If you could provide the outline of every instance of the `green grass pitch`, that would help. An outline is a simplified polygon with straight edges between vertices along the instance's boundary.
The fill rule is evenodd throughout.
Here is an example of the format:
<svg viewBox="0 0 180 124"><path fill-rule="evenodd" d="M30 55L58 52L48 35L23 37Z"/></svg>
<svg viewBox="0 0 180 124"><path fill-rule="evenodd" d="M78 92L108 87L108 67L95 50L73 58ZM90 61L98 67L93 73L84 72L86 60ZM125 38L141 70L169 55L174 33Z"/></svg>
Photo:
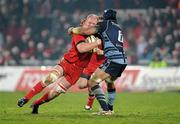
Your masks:
<svg viewBox="0 0 180 124"><path fill-rule="evenodd" d="M63 94L57 98L50 102L41 106L40 107L38 115L31 115L31 108L28 108L34 99L21 108L17 107L16 103L18 98L22 97L25 93L18 92L14 92L10 93L6 92L0 92L0 124L180 124L180 93L176 92L151 93L133 93L127 92L123 93L119 93L116 95L115 108L115 114L108 116L95 116L90 113L100 110L97 101L95 102L94 107L92 111L83 111L83 107L86 102L87 93L69 93Z"/></svg>

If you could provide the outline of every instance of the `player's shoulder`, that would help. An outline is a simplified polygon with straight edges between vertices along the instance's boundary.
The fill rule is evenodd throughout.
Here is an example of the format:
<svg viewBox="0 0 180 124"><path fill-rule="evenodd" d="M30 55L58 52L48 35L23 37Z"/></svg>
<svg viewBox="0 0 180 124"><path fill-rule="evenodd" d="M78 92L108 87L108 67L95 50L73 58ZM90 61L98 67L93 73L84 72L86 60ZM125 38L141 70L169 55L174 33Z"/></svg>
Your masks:
<svg viewBox="0 0 180 124"><path fill-rule="evenodd" d="M111 21L111 24L119 28L120 29L121 29L120 25L116 22L118 21Z"/></svg>
<svg viewBox="0 0 180 124"><path fill-rule="evenodd" d="M84 42L86 38L85 36L77 34L73 34L72 37L72 42L76 44L79 44L80 42Z"/></svg>
<svg viewBox="0 0 180 124"><path fill-rule="evenodd" d="M107 26L107 21L103 20L103 21L97 23L97 27L96 25L97 31L98 33L102 33L104 30L105 32L105 30Z"/></svg>
<svg viewBox="0 0 180 124"><path fill-rule="evenodd" d="M85 37L85 36L78 34L72 34L72 37Z"/></svg>

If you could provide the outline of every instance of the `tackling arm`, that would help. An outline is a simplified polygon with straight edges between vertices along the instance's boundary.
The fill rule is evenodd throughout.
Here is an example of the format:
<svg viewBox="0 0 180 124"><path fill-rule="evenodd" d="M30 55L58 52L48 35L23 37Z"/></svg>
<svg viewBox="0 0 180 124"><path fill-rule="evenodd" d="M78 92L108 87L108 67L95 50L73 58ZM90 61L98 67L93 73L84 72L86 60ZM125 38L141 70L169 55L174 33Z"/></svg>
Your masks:
<svg viewBox="0 0 180 124"><path fill-rule="evenodd" d="M76 28L71 28L71 33L83 35L89 35L94 34L98 32L98 29L95 27L89 28L75 27Z"/></svg>
<svg viewBox="0 0 180 124"><path fill-rule="evenodd" d="M101 44L101 40L99 39L98 38L96 42L89 43L83 42L76 45L78 46L76 46L79 52L82 53L87 52L97 47L99 47L97 46Z"/></svg>

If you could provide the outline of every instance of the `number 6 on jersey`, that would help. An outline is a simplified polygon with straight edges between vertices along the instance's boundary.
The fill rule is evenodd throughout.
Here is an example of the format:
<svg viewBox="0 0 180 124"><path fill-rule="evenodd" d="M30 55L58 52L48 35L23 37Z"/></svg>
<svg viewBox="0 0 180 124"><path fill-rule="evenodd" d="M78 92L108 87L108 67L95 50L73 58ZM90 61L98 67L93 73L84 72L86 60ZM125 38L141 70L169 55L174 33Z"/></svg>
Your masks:
<svg viewBox="0 0 180 124"><path fill-rule="evenodd" d="M118 40L119 42L123 42L123 36L121 32L121 30L119 30L118 33Z"/></svg>

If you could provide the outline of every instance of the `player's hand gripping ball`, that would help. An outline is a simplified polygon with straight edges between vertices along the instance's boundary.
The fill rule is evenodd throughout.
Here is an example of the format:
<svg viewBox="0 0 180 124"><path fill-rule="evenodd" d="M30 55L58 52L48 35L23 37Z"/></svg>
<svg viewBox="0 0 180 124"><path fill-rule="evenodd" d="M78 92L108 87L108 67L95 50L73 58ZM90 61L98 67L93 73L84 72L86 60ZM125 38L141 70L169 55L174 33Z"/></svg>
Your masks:
<svg viewBox="0 0 180 124"><path fill-rule="evenodd" d="M91 35L86 38L86 42L90 43L95 42L96 42L96 37L93 35Z"/></svg>
<svg viewBox="0 0 180 124"><path fill-rule="evenodd" d="M86 38L86 42L90 43L98 41L97 40L97 38L93 35L91 35ZM92 52L93 53L97 51L97 48L94 48L94 49L89 52Z"/></svg>

